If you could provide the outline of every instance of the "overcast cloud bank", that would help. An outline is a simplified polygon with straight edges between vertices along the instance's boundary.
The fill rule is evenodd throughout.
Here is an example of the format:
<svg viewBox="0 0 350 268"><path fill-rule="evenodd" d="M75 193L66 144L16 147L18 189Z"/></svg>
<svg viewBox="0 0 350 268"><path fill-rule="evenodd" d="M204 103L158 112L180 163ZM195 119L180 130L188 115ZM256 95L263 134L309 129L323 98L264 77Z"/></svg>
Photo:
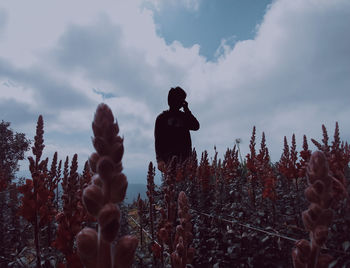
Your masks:
<svg viewBox="0 0 350 268"><path fill-rule="evenodd" d="M98 4L87 4L83 1L52 3L48 5L38 0L34 3L42 5L40 11L29 5L26 10L11 2L0 4L0 104L0 113L5 121L10 121L14 130L26 132L29 138L33 138L37 116L43 114L45 122L45 156L51 157L57 150L61 159L78 152L81 167L91 151L91 123L97 104L103 101L110 105L119 122L121 131L125 138L125 152L124 165L130 181L144 182L149 161L155 161L153 133L154 121L158 113L167 108L166 98L169 88L179 85L187 91L190 108L201 123L201 130L192 133L192 142L199 152L207 148L212 155L214 144L222 157L227 147L232 147L236 138L242 138L241 151L244 156L248 153L249 141L253 126L257 126L257 144L261 143L261 132L265 131L268 146L273 161L277 161L282 153L284 135L290 142L292 134L296 134L298 150L302 148L302 134L321 140L321 125L325 124L329 131L329 137L333 134L335 122L339 122L342 139L350 141L349 113L350 85L350 37L347 29L350 24L350 2L343 0L332 1L320 0L276 0L268 8L254 39L237 41L231 46L223 41L215 61L209 61L199 54L200 44L185 48L179 41L168 45L157 33L152 13L161 11L147 9L142 1L128 1L121 4L106 0ZM199 10L200 1L183 1L184 8L192 8L194 13ZM97 91L107 93L105 98ZM69 4L70 10L63 10Z"/></svg>

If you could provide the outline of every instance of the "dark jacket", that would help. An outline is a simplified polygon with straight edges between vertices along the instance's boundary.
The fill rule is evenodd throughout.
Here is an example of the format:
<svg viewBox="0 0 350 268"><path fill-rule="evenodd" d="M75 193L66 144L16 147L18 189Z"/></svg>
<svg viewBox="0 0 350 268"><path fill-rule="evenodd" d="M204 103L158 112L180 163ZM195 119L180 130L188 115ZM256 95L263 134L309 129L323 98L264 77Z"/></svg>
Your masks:
<svg viewBox="0 0 350 268"><path fill-rule="evenodd" d="M190 156L192 149L190 133L189 130L199 130L199 123L190 111L185 112L179 111L163 111L157 118L155 124L155 148L157 161L163 161L167 163L173 156L177 156L179 159L183 160Z"/></svg>

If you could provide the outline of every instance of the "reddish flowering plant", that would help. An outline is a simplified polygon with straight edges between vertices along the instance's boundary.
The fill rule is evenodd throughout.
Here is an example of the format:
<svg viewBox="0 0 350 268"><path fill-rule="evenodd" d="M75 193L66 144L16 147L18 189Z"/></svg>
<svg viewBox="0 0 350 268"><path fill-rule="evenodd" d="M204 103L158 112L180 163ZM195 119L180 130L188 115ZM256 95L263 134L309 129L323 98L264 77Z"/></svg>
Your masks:
<svg viewBox="0 0 350 268"><path fill-rule="evenodd" d="M249 186L248 193L254 206L255 206L255 189L258 177L257 174L257 168L258 170L257 163L257 159L255 147L256 143L255 142L256 129L254 125L253 129L249 147L250 149L250 153L246 155L247 160L247 164L246 165L248 172L248 181L250 185Z"/></svg>
<svg viewBox="0 0 350 268"><path fill-rule="evenodd" d="M263 195L262 193L263 198L268 198L273 201L275 201L277 197L276 194L275 188L276 180L274 173L270 164L270 158L269 154L268 149L266 146L266 141L264 131L262 134L261 147L259 151L259 153L256 158L257 166L257 173L263 185Z"/></svg>
<svg viewBox="0 0 350 268"><path fill-rule="evenodd" d="M45 213L45 222L47 222L47 242L48 246L51 246L51 232L52 230L51 226L57 212L56 207L57 209L57 203L55 206L55 191L58 187L58 183L60 179L58 172L57 165L57 152L55 152L52 160L51 167L50 171L49 171L45 181L45 187L49 192L48 201L45 207L46 212Z"/></svg>
<svg viewBox="0 0 350 268"><path fill-rule="evenodd" d="M298 185L297 181L299 177L299 173L297 162L298 159L297 154L298 154L296 148L295 136L293 133L292 138L292 142L290 150L288 144L287 139L288 138L284 137L284 148L283 153L278 164L278 169L280 172L288 181L295 180L296 189L298 190Z"/></svg>
<svg viewBox="0 0 350 268"><path fill-rule="evenodd" d="M17 188L23 195L21 201L21 206L19 207L18 214L24 218L34 226L34 242L36 251L37 267L41 267L41 257L40 234L40 227L44 226L50 221L52 214L52 207L47 205L51 203L54 196L52 192L47 187L47 178L49 175L47 169L47 165L48 159L41 160L42 153L45 146L43 137L44 131L44 124L42 116L40 115L37 122L35 141L32 151L35 157L28 157L30 170L32 178L26 180L25 184Z"/></svg>
<svg viewBox="0 0 350 268"><path fill-rule="evenodd" d="M79 256L85 267L90 268L126 268L132 266L134 255L138 242L137 238L133 236L124 236L117 240L116 244L113 248L112 244L116 239L119 230L120 222L120 210L117 204L123 201L125 197L128 184L126 176L122 172L122 159L124 151L123 140L119 135L119 127L117 123L114 123L114 117L109 107L105 104L100 104L97 108L92 125L94 135L93 144L96 150L89 158L90 169L94 174L91 184L83 190L83 201L85 208L89 214L97 218L98 224L98 232L91 228L85 227L76 237L78 252Z"/></svg>
<svg viewBox="0 0 350 268"><path fill-rule="evenodd" d="M150 230L152 241L153 244L155 239L154 228L155 213L154 202L155 202L154 198L155 188L154 180L155 172L155 168L152 163L153 162L150 162L148 167L147 182L147 194L149 202L149 216L150 226Z"/></svg>
<svg viewBox="0 0 350 268"><path fill-rule="evenodd" d="M307 165L311 156L311 150L308 149L308 147L307 138L305 134L303 137L303 150L299 152L299 154L301 158L299 162L297 164L297 168L299 172L298 175L301 179L302 178L306 176L306 171Z"/></svg>
<svg viewBox="0 0 350 268"><path fill-rule="evenodd" d="M296 147L295 134L293 134L292 137L291 149L290 154L290 168L289 166L290 172L289 170L291 179L295 179L296 186L297 186L297 181L299 173L298 170L297 165L298 155L297 157L298 151L297 153ZM298 188L298 187L295 188L299 189Z"/></svg>
<svg viewBox="0 0 350 268"><path fill-rule="evenodd" d="M311 139L311 140L317 148L325 154L327 158L329 158L330 148L329 143L328 145L329 136L328 138L328 133L326 128L323 124L322 127L322 131L323 135L322 144L313 139ZM336 125L336 129L338 125L338 123L337 122ZM339 135L339 132L338 133Z"/></svg>
<svg viewBox="0 0 350 268"><path fill-rule="evenodd" d="M179 163L176 166L176 179L175 177L176 182L180 182L184 181L185 177L185 173L184 168L185 168L185 164Z"/></svg>
<svg viewBox="0 0 350 268"><path fill-rule="evenodd" d="M164 265L163 253L165 245L169 248L169 253L173 252L173 241L174 237L173 229L176 217L175 185L176 167L176 158L174 157L170 162L167 167L164 183L162 189L163 189L164 201L165 208L160 208L161 218L158 225L158 229L157 236L160 243L160 248L154 245L153 246L155 255L160 251L161 264Z"/></svg>
<svg viewBox="0 0 350 268"><path fill-rule="evenodd" d="M311 139L315 146L325 154L327 158L329 164L329 168L332 176L334 176L341 184L346 185L345 175L344 177L345 169L349 165L350 156L349 145L340 142L340 139L338 122L336 122L335 130L334 135L334 139L331 146L328 143L328 135L326 127L323 124L322 127L323 135L322 144L313 139ZM342 190L335 186L335 190L340 194Z"/></svg>
<svg viewBox="0 0 350 268"><path fill-rule="evenodd" d="M227 149L222 164L222 170L223 174L224 182L229 184L230 183L236 178L240 175L238 169L240 165L240 163L238 157L238 150L236 150L236 145L234 145L233 149Z"/></svg>
<svg viewBox="0 0 350 268"><path fill-rule="evenodd" d="M185 162L185 167L184 171L185 173L184 175L187 180L193 183L197 175L198 162L197 158L197 154L195 149L194 148L191 154L187 159Z"/></svg>
<svg viewBox="0 0 350 268"><path fill-rule="evenodd" d="M64 172L65 176L62 183L63 193L62 197L63 205L63 210L57 214L56 219L59 224L55 241L51 244L65 255L66 263L66 267L81 267L83 266L77 254L77 250L74 244L74 239L77 233L80 231L83 220L83 208L80 201L81 197L79 186L79 176L77 172L78 165L77 158L77 154L74 154L71 164L69 175L67 174L68 156L66 159ZM60 263L61 266L65 264Z"/></svg>
<svg viewBox="0 0 350 268"><path fill-rule="evenodd" d="M257 170L256 165L256 152L255 148L256 142L255 144L256 134L256 128L254 125L253 129L249 147L250 149L250 153L246 155L247 161L247 168L249 171L250 175L256 178L256 174Z"/></svg>
<svg viewBox="0 0 350 268"><path fill-rule="evenodd" d="M90 169L88 161L86 161L84 165L83 173L79 180L80 188L82 190L86 188L91 182L92 175Z"/></svg>
<svg viewBox="0 0 350 268"><path fill-rule="evenodd" d="M202 191L205 193L209 191L211 186L210 183L211 169L209 164L208 155L207 151L204 151L201 158L200 163L198 167L198 179L201 184L202 188Z"/></svg>
<svg viewBox="0 0 350 268"><path fill-rule="evenodd" d="M293 262L295 268L303 268L328 267L333 258L329 255L320 253L321 248L327 239L328 235L328 230L332 222L334 214L331 208L340 196L342 199L348 195L344 186L339 180L332 176L330 172L326 155L320 151L315 151L312 155L307 168L308 182L309 186L305 191L305 196L310 203L309 208L302 213L302 218L305 228L309 231L311 242L303 239L297 242L292 252Z"/></svg>
<svg viewBox="0 0 350 268"><path fill-rule="evenodd" d="M174 243L174 247L175 251L171 253L172 267L177 268L185 268L187 264L191 263L194 257L195 249L192 247L190 245L193 239L191 219L191 215L189 213L189 207L186 195L182 190L178 197L178 215L180 224L176 226L176 231Z"/></svg>
<svg viewBox="0 0 350 268"><path fill-rule="evenodd" d="M142 199L139 192L138 196L137 201L138 214L140 227L140 245L142 250L143 248L143 233L144 219L145 213L144 215L145 207L146 207L145 203Z"/></svg>
<svg viewBox="0 0 350 268"><path fill-rule="evenodd" d="M214 153L215 151L214 157L210 166L210 173L213 178L214 178L215 186L216 187L217 187L220 180L220 176L221 172L219 166L218 157L218 153L216 149L216 146L214 146Z"/></svg>
<svg viewBox="0 0 350 268"><path fill-rule="evenodd" d="M289 173L289 168L290 158L289 147L286 136L284 136L284 147L283 152L280 159L278 163L278 169L280 173L286 177L288 177Z"/></svg>

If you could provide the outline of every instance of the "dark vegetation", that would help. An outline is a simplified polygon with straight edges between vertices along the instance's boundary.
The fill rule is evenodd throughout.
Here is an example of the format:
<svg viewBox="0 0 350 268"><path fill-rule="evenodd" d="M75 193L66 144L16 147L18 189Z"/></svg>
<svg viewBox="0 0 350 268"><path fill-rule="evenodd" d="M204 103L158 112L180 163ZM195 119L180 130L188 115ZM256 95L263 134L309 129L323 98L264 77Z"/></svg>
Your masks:
<svg viewBox="0 0 350 268"><path fill-rule="evenodd" d="M293 267L293 259L295 267L350 267L350 172L349 167L350 149L348 144L340 140L338 123L330 143L326 128L322 126L323 138L320 142L310 139L320 153L312 153L305 135L302 151L297 152L294 134L289 145L286 138L280 162L272 163L265 142L265 136L262 132L260 146L256 145L256 131L254 126L250 144L250 152L243 160L239 155L239 141L220 158L217 152L211 160L205 150L199 157L194 149L191 157L181 164L171 161L162 177L162 185L154 185L155 168L151 162L145 175L147 182L147 194L145 198L139 197L132 205L123 203L125 181L123 175L118 175L114 194L111 200L106 197L106 186L110 179L121 170L122 151L115 149L117 153L103 149L105 141L114 142L118 133L110 112L104 107L108 120L104 121L97 111L94 121L111 126L100 128L110 130L112 134L94 129L95 138L94 143L98 157L95 152L86 163L82 175L77 172L77 155L59 162L57 153L50 159L41 159L44 148L44 120L39 116L31 157L29 157L31 177L13 183L18 161L22 159L30 144L23 134L13 133L9 123L2 122L0 126L1 190L0 196L1 216L0 267L82 267L81 259L88 263L87 267L128 267L130 259L135 267L229 267ZM96 232L102 232L101 237L116 251L113 265L99 266L101 259L96 249ZM113 215L100 220L104 206L108 206ZM59 183L62 187L62 193L58 192ZM112 153L111 160L107 159Z"/></svg>

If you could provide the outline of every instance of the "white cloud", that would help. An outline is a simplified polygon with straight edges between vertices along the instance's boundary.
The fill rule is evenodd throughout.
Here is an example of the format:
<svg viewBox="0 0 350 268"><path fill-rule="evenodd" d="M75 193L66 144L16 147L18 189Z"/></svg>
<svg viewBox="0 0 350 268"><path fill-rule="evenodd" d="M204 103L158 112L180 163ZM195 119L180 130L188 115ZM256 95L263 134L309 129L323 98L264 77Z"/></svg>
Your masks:
<svg viewBox="0 0 350 268"><path fill-rule="evenodd" d="M350 128L346 125L350 109L347 103L350 98L350 37L347 33L350 22L350 2L343 0L332 1L320 0L278 0L273 2L258 28L254 39L234 42L224 39L220 47L221 52L214 63L199 55L199 44L188 48L176 41L169 45L157 35L152 12L139 6L144 2L138 1L118 2L105 0L98 4L82 1L49 3L37 0L36 4L42 4L42 9L21 8L8 1L4 7L8 15L6 37L0 45L0 74L2 81L12 80L19 87L10 92L0 91L1 104L10 98L21 113L11 112L11 120L19 120L24 111L32 111L21 123L33 120L34 112L43 113L47 121L47 134L51 145L57 140L58 148L71 148L87 156L86 148L90 148L90 126L97 103L102 101L101 96L93 92L93 87L117 96L106 100L117 117L126 143L125 165L146 172L149 161L154 161L153 125L156 115L167 108L166 96L170 87L180 85L187 91L190 108L200 121L201 129L193 134L193 145L200 151L206 149L213 153L213 146L217 145L220 154L238 138L242 138L241 148L242 155L246 155L253 125L257 126L257 149L261 138L261 131L265 132L268 146L274 160L278 160L283 148L283 135L290 141L292 133L296 133L299 149L302 144L302 134L319 139L321 132L321 124L325 123L331 134L334 129L335 121L339 121L344 140L350 138ZM75 147L56 136L75 134L80 138ZM182 5L198 10L200 1L181 1ZM67 12L62 11L67 5L71 6ZM28 39L28 33L32 33L33 37ZM38 108L36 102L42 103Z"/></svg>
<svg viewBox="0 0 350 268"><path fill-rule="evenodd" d="M155 9L159 11L161 11L165 6L182 7L190 11L198 11L199 9L201 0L145 0L146 3L148 3L152 4Z"/></svg>
<svg viewBox="0 0 350 268"><path fill-rule="evenodd" d="M7 12L3 9L0 8L0 40L1 40L5 31L7 20Z"/></svg>
<svg viewBox="0 0 350 268"><path fill-rule="evenodd" d="M31 105L35 105L36 103L34 96L34 94L33 89L27 88L17 85L13 82L10 80L0 80L0 86L1 98L4 100L12 100L21 103Z"/></svg>

